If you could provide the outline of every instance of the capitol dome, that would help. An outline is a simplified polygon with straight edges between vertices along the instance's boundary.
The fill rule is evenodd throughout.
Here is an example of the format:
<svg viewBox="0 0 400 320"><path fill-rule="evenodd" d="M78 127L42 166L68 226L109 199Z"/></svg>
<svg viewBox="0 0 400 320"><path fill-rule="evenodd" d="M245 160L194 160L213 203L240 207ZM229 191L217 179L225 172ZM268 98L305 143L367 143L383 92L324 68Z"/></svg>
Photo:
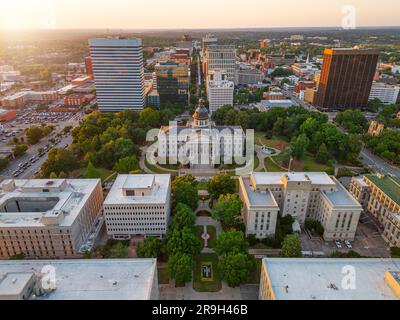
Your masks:
<svg viewBox="0 0 400 320"><path fill-rule="evenodd" d="M193 116L194 119L197 120L208 120L209 118L209 114L208 109L204 106L204 102L201 98L199 101L199 104Z"/></svg>

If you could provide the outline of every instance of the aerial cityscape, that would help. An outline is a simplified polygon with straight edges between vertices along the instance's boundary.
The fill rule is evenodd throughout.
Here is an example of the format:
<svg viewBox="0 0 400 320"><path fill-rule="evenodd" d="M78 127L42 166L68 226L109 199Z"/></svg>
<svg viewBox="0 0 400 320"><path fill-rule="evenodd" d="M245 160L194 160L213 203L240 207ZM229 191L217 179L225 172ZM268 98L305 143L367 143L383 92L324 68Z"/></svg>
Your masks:
<svg viewBox="0 0 400 320"><path fill-rule="evenodd" d="M364 2L336 0L311 13L314 1L305 0L297 15L292 12L294 1L282 5L255 1L252 10L241 2L221 0L209 14L203 7L214 5L205 0L189 20L179 1L167 3L155 0L153 14L141 4L117 0L112 5L91 1L15 1L5 3L0 19L0 300L139 300L158 301L152 315L168 314L183 317L194 310L163 309L162 301L212 301L225 300L239 301L232 310L224 309L224 315L247 315L246 301L283 300L400 300L400 19L400 3L387 0ZM268 19L259 13L263 10L277 13ZM222 310L203 309L213 315ZM70 6L83 10L72 12Z"/></svg>

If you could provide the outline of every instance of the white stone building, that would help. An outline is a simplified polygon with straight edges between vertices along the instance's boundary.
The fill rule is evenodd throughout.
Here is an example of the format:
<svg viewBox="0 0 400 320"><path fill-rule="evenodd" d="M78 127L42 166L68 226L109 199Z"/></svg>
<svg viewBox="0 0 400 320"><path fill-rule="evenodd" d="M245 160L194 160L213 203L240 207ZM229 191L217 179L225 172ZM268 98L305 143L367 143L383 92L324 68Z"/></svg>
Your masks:
<svg viewBox="0 0 400 320"><path fill-rule="evenodd" d="M208 77L208 86L207 84L208 89L207 91L210 111L210 115L211 114L216 111L220 108L226 105L230 105L233 106L234 86L234 82L227 80L227 73L224 71L218 71L210 70Z"/></svg>
<svg viewBox="0 0 400 320"><path fill-rule="evenodd" d="M400 247L400 179L395 177L368 174L364 176L362 179L353 177L350 188L350 192L356 197L364 199L364 203L363 203L365 210L373 215L380 224L383 239L392 247Z"/></svg>
<svg viewBox="0 0 400 320"><path fill-rule="evenodd" d="M379 99L383 104L396 104L399 94L400 90L400 86L394 85L389 85L384 83L374 82L373 82L369 98L370 101L375 99Z"/></svg>
<svg viewBox="0 0 400 320"><path fill-rule="evenodd" d="M158 137L158 160L162 163L179 163L193 167L215 166L223 163L228 164L234 163L235 157L238 158L244 156L245 146L245 135L242 128L238 126L217 126L212 123L209 118L209 112L201 99L193 117L193 122L189 122L187 126L166 126L161 128Z"/></svg>
<svg viewBox="0 0 400 320"><path fill-rule="evenodd" d="M11 179L1 182L0 188L0 258L5 259L20 254L30 258L75 258L80 256L80 249L86 242L101 214L103 199L103 194L100 179L73 179L15 180Z"/></svg>
<svg viewBox="0 0 400 320"><path fill-rule="evenodd" d="M278 213L283 217L291 215L300 225L304 225L305 219L311 219L319 221L325 229L323 236L325 240L353 240L357 228L360 215L363 210L361 206L345 188L334 178L323 172L287 173L262 173L254 172L248 177L240 177L240 197L244 205L242 213L246 227L246 235L253 234L260 239L274 236Z"/></svg>
<svg viewBox="0 0 400 320"><path fill-rule="evenodd" d="M119 175L113 185L109 193L104 202L104 212L108 236L118 240L129 239L133 236L153 236L162 238L166 234L170 220L171 202L171 175L161 175L147 174L145 175Z"/></svg>

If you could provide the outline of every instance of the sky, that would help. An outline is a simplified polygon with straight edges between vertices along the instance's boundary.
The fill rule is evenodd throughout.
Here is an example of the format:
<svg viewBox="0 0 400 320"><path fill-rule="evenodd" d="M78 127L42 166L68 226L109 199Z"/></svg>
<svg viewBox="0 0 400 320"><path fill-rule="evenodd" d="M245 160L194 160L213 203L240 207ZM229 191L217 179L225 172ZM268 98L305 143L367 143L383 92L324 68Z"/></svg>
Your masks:
<svg viewBox="0 0 400 320"><path fill-rule="evenodd" d="M169 29L239 28L297 27L339 27L345 25L360 26L400 26L400 0L249 0L137 0L0 0L0 29L65 29L72 28L87 29L91 28L96 29L158 29L162 28Z"/></svg>

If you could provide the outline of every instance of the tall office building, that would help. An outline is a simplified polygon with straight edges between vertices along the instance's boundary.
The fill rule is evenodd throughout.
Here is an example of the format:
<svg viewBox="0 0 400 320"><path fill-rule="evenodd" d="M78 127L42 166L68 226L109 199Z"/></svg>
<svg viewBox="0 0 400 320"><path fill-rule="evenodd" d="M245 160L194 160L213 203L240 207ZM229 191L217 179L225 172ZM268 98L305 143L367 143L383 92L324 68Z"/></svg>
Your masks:
<svg viewBox="0 0 400 320"><path fill-rule="evenodd" d="M216 111L220 108L226 105L230 105L233 106L234 86L234 82L227 80L227 76L226 72L222 70L218 71L211 70L208 77L208 89L207 93L208 93L209 108L211 114Z"/></svg>
<svg viewBox="0 0 400 320"><path fill-rule="evenodd" d="M134 110L139 110L143 109L145 105L144 92L144 79L143 58L142 43L141 39L126 39L119 38L115 39L90 39L89 42L92 60L99 110L103 112L116 112L127 109Z"/></svg>
<svg viewBox="0 0 400 320"><path fill-rule="evenodd" d="M205 53L204 68L205 76L209 75L211 70L217 71L218 70L225 70L227 74L227 80L235 82L236 60L236 49L234 45L211 45L206 48Z"/></svg>
<svg viewBox="0 0 400 320"><path fill-rule="evenodd" d="M160 98L160 102L163 103L167 102L178 103L184 104L186 106L189 102L189 95L190 73L189 68L186 64L182 63L166 62L161 62L155 66L156 73L157 79L157 87Z"/></svg>
<svg viewBox="0 0 400 320"><path fill-rule="evenodd" d="M318 90L313 104L318 108L327 110L338 109L347 109L352 108L357 109L364 108L367 106L372 84L378 61L379 51L366 49L353 49L336 48L332 49L325 49L324 57Z"/></svg>

